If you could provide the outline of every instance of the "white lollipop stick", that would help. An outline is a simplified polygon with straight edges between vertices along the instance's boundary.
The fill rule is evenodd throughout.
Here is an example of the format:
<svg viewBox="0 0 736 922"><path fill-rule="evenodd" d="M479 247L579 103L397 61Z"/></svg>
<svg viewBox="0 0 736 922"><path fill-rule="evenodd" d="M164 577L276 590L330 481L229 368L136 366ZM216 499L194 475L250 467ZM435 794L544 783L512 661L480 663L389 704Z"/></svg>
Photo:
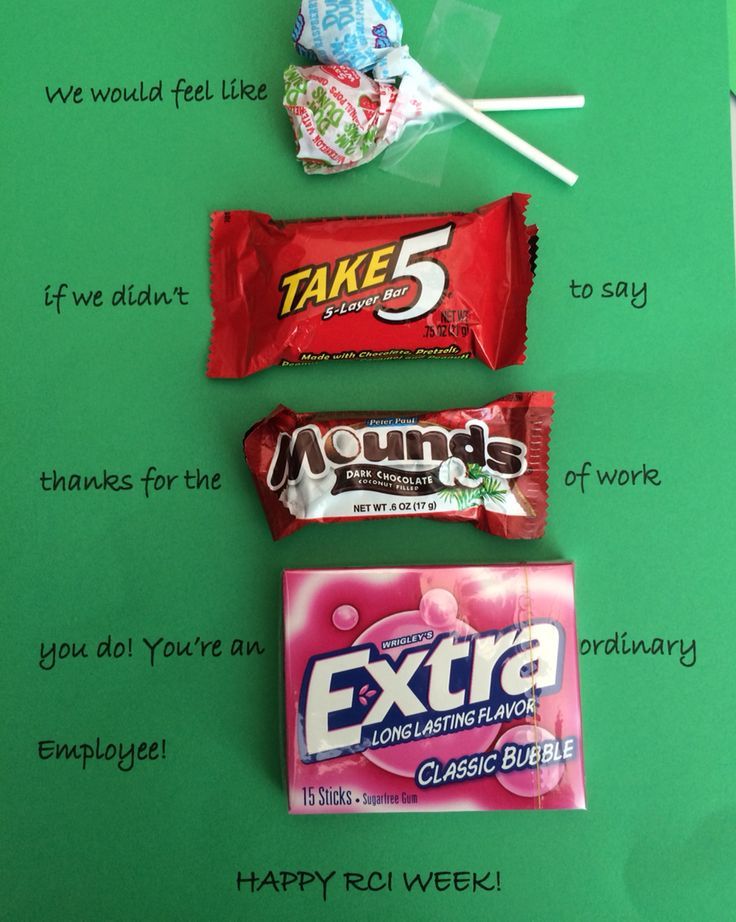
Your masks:
<svg viewBox="0 0 736 922"><path fill-rule="evenodd" d="M579 176L515 134L477 110L470 104L442 84L431 79L431 92L434 99L443 106L456 112L519 153L570 186L576 183Z"/></svg>
<svg viewBox="0 0 736 922"><path fill-rule="evenodd" d="M488 112L495 111L519 111L582 108L585 104L585 95L559 95L555 96L493 98L467 99L467 101L475 110Z"/></svg>

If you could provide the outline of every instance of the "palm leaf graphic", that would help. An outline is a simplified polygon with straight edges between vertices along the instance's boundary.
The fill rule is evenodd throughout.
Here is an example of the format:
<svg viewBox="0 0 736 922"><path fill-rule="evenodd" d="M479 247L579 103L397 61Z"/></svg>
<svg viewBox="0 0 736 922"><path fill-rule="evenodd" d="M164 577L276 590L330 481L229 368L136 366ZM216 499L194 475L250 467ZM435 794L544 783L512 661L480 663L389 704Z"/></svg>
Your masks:
<svg viewBox="0 0 736 922"><path fill-rule="evenodd" d="M466 487L458 486L448 487L438 492L438 496L447 501L454 502L460 511L478 505L484 505L487 501L502 503L504 497L508 492L499 480L495 478L484 468L480 465L472 463L467 466L468 476L481 482L475 487Z"/></svg>

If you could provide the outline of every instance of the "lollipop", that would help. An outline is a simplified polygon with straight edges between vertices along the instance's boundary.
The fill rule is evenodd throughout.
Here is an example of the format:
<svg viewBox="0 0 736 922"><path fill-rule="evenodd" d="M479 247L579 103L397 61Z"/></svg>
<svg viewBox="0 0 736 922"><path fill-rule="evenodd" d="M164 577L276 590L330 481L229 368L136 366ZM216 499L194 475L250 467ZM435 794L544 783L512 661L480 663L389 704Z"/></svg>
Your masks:
<svg viewBox="0 0 736 922"><path fill-rule="evenodd" d="M346 64L362 71L373 70L381 59L393 48L401 45L403 29L399 12L389 0L302 0L292 36L296 48L302 56L328 63Z"/></svg>
<svg viewBox="0 0 736 922"><path fill-rule="evenodd" d="M401 19L395 5L387 0L303 0L292 37L297 49L325 64L345 65L360 71L372 71L379 82L409 75L442 110L451 110L461 115L569 185L577 181L577 175L490 118L428 74L410 54L407 46L401 44L403 33ZM381 147L372 154L380 153Z"/></svg>
<svg viewBox="0 0 736 922"><path fill-rule="evenodd" d="M327 173L343 171L371 161L389 145L400 137L408 121L423 119L421 100L408 93L409 81L404 81L400 87L375 81L359 71L340 65L306 67L289 67L284 76L285 88L284 105L292 121L297 143L297 155L307 172Z"/></svg>
<svg viewBox="0 0 736 922"><path fill-rule="evenodd" d="M297 155L307 173L330 173L343 171L367 163L400 138L407 124L425 123L432 117L448 110L423 90L419 82L408 75L399 86L373 80L365 74L345 65L318 65L305 67L290 66L284 74L284 106L292 122L297 143ZM580 107L584 98L579 96L481 99L467 101L474 109L492 111L513 111L535 108L563 108Z"/></svg>

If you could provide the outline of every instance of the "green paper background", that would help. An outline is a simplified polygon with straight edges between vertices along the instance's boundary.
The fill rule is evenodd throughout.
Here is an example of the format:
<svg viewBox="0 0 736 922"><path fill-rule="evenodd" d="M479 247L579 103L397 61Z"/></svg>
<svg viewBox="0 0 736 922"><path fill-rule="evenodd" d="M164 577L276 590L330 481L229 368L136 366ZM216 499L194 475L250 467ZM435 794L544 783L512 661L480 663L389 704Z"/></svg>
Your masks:
<svg viewBox="0 0 736 922"><path fill-rule="evenodd" d="M728 14L728 19L730 59L730 76L731 74L730 84L732 92L736 93L736 0L727 0Z"/></svg>
<svg viewBox="0 0 736 922"><path fill-rule="evenodd" d="M295 57L289 45L295 2L132 2L112 7L81 0L5 5L0 13L4 184L2 205L4 358L3 571L2 916L9 919L446 919L725 919L735 897L732 696L734 295L725 0L478 0L501 19L479 87L485 96L584 91L589 102L583 111L505 115L502 122L582 174L572 191L467 124L451 130L446 174L439 188L402 179L373 164L340 177L305 177L294 160L290 128L279 104L281 71ZM564 559L576 561L579 635L697 639L697 664L684 669L675 658L585 656L581 661L588 812L288 817L281 775L280 572L285 567ZM204 370L210 321L207 260L208 212L220 208L252 208L283 217L471 208L515 190L533 193L530 215L541 227L539 270L530 306L528 362L494 373L478 362L338 363L317 368L273 369L241 382L206 381ZM308 528L274 545L239 450L242 431L280 402L302 409L474 406L517 389L556 389L549 530L538 543L504 542L462 525L391 521ZM501 870L499 893L344 893L335 882L325 905L319 893L238 893L235 873L270 869L358 871ZM268 83L268 102L108 105L47 103L44 85L172 83L180 76ZM144 473L150 464L173 474L195 466L223 475L219 493L43 494L40 471ZM167 739L167 758L123 773L110 764L41 761L38 740L80 741ZM190 305L150 308L44 307L44 287L61 284L110 291L124 283L189 289ZM151 670L141 637L258 639L267 652L251 659L170 660ZM661 487L566 489L565 474L589 459L597 467L657 467ZM133 644L134 656L112 661L90 657L39 669L39 645L56 640L95 643L108 635ZM643 311L615 301L571 299L571 281L647 280L649 302ZM417 48L425 36L432 4L401 0L406 37ZM432 63L449 82L465 41L457 23L445 34L446 60ZM411 157L418 170L448 141L429 137Z"/></svg>

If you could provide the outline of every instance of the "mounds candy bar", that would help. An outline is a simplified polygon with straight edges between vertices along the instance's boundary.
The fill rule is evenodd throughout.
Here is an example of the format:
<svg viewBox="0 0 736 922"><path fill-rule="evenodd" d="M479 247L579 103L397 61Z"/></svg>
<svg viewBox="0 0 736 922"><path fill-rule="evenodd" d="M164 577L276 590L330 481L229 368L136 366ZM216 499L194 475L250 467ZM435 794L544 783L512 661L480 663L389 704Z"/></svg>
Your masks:
<svg viewBox="0 0 736 922"><path fill-rule="evenodd" d="M211 278L213 325L207 374L211 377L243 377L270 366L313 363L333 359L372 359L476 356L493 368L522 363L525 357L526 307L533 280L532 263L536 256L536 228L524 223L527 195L515 194L471 212L434 215L278 221L255 211L216 212L212 217Z"/></svg>
<svg viewBox="0 0 736 922"><path fill-rule="evenodd" d="M581 809L585 807L584 774L572 563L551 564L367 569L289 570L284 573L284 642L289 810L293 813L539 809Z"/></svg>
<svg viewBox="0 0 736 922"><path fill-rule="evenodd" d="M479 408L417 413L371 412L298 413L281 406L245 434L244 449L274 540L284 537L308 522L330 522L404 516L420 516L453 521L468 521L483 530L507 538L537 538L543 534L546 523L549 434L554 396L548 392L516 393Z"/></svg>

